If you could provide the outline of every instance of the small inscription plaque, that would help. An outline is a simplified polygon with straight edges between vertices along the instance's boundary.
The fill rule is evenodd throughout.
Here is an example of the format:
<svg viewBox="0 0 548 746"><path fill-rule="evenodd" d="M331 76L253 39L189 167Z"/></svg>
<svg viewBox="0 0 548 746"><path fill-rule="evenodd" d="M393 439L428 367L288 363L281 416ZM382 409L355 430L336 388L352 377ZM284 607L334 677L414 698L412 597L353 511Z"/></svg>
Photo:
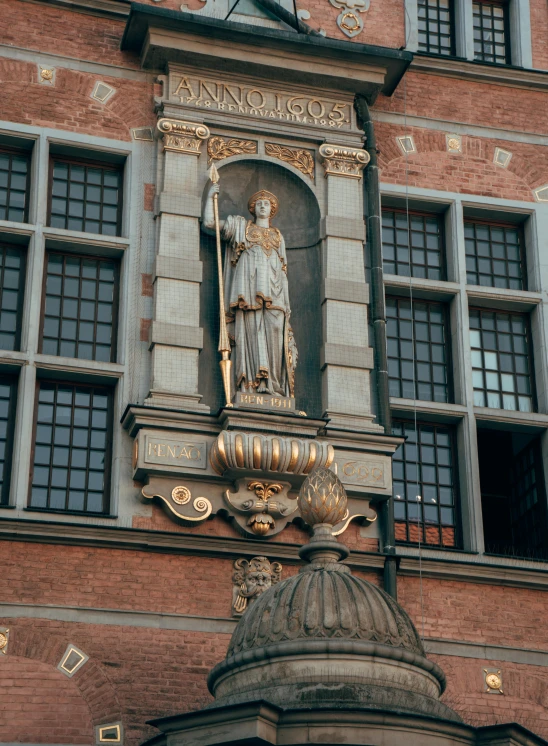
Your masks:
<svg viewBox="0 0 548 746"><path fill-rule="evenodd" d="M265 409L286 412L295 412L295 399L291 397L282 397L272 396L268 394L245 394L238 392L235 399L234 404L237 407L246 407L258 409Z"/></svg>
<svg viewBox="0 0 548 746"><path fill-rule="evenodd" d="M145 439L145 462L164 465L182 466L200 469L206 469L207 465L206 456L206 443L162 438L160 439L147 435Z"/></svg>
<svg viewBox="0 0 548 746"><path fill-rule="evenodd" d="M380 461L358 459L356 460L344 460L337 461L337 469L339 478L344 482L363 486L374 487L381 489L386 488L387 484L386 479L386 470L387 466L384 462Z"/></svg>

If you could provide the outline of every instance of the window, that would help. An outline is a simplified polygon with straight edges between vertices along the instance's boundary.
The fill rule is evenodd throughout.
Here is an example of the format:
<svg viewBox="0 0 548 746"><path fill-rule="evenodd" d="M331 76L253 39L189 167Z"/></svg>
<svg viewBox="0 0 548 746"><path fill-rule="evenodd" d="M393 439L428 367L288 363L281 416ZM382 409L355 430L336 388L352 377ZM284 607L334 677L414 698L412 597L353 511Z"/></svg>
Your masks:
<svg viewBox="0 0 548 746"><path fill-rule="evenodd" d="M510 64L510 59L508 24L508 7L506 3L496 2L485 2L473 2L474 52L475 60L500 64Z"/></svg>
<svg viewBox="0 0 548 746"><path fill-rule="evenodd" d="M409 213L409 226L407 213L403 211L389 210L382 210L382 218L383 268L385 273L439 280L445 279L445 272L443 258L443 229L441 216L431 214Z"/></svg>
<svg viewBox="0 0 548 746"><path fill-rule="evenodd" d="M475 406L529 412L533 411L533 392L531 378L531 349L527 316L520 314L513 314L471 309L470 314L470 335L472 354L474 401Z"/></svg>
<svg viewBox="0 0 548 746"><path fill-rule="evenodd" d="M521 233L517 227L466 221L464 226L466 254L467 280L468 284L521 290L525 288L525 279L526 275Z"/></svg>
<svg viewBox="0 0 548 746"><path fill-rule="evenodd" d="M0 376L0 505L7 505L9 497L10 479L13 437L15 414L17 383L12 377Z"/></svg>
<svg viewBox="0 0 548 746"><path fill-rule="evenodd" d="M113 167L93 165L77 162L54 159L52 163L51 179L50 223L51 227L111 235L120 235L122 190L122 173Z"/></svg>
<svg viewBox="0 0 548 746"><path fill-rule="evenodd" d="M20 329L25 277L25 258L23 253L18 247L0 243L0 349L11 350L19 350L20 342Z"/></svg>
<svg viewBox="0 0 548 746"><path fill-rule="evenodd" d="M46 354L57 355L107 362L115 360L115 332L117 297L117 264L111 260L48 252L47 263L42 342L41 351Z"/></svg>
<svg viewBox="0 0 548 746"><path fill-rule="evenodd" d="M451 0L418 0L418 51L441 55L455 55L453 23L453 10Z"/></svg>
<svg viewBox="0 0 548 746"><path fill-rule="evenodd" d="M488 553L543 559L548 559L548 525L546 511L546 497L541 458L540 439L529 434L487 429L478 429L478 449L485 548Z"/></svg>
<svg viewBox="0 0 548 746"><path fill-rule="evenodd" d="M101 513L108 512L107 490L109 481L110 451L110 437L112 414L112 395L110 389L97 387L42 381L39 386L37 405L33 471L31 477L30 507L50 510Z"/></svg>
<svg viewBox="0 0 548 746"><path fill-rule="evenodd" d="M0 219L19 222L27 222L28 214L29 174L30 159L27 154L9 151L0 150Z"/></svg>
<svg viewBox="0 0 548 746"><path fill-rule="evenodd" d="M440 303L418 302L390 297L386 299L388 363L390 393L392 397L418 399L427 401L446 402L450 401L450 390L448 378L448 352L446 342L448 337L445 307Z"/></svg>
<svg viewBox="0 0 548 746"><path fill-rule="evenodd" d="M432 546L453 547L457 546L457 494L453 431L447 427L438 425L418 424L416 429L412 422L393 422L393 434L408 438L396 451L393 459L394 505L396 540L402 542L427 544Z"/></svg>

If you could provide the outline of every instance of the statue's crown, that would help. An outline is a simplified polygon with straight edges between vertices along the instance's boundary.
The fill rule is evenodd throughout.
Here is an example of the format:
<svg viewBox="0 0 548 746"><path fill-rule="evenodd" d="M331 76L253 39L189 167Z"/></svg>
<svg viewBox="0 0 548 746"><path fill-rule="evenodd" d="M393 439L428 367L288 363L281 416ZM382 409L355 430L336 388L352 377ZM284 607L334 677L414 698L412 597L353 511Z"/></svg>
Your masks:
<svg viewBox="0 0 548 746"><path fill-rule="evenodd" d="M251 214L255 215L255 205L258 200L263 199L269 200L271 205L271 211L270 218L274 217L277 212L279 208L279 203L278 199L274 194L269 191L265 190L260 190L251 196L248 202L248 208Z"/></svg>

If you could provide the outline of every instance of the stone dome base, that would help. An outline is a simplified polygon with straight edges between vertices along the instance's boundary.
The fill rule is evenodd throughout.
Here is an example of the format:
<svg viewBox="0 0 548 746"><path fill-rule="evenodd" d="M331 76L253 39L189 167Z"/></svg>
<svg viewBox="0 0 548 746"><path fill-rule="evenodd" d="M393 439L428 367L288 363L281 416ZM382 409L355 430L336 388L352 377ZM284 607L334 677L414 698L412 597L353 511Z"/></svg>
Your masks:
<svg viewBox="0 0 548 746"><path fill-rule="evenodd" d="M459 721L459 717L449 708L439 701L443 683L441 673L436 665L422 656L407 651L376 643L335 639L287 641L239 653L228 658L213 669L209 678L209 686L216 699L215 706L232 705L261 698L283 708L317 707L364 708L395 711Z"/></svg>

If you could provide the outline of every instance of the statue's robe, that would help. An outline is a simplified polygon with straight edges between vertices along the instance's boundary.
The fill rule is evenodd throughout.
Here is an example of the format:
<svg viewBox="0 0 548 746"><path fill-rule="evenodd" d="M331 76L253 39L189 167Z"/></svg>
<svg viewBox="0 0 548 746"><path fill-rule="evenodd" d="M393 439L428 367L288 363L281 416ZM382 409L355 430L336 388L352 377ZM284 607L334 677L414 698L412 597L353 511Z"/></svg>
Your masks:
<svg viewBox="0 0 548 746"><path fill-rule="evenodd" d="M225 291L225 309L230 337L233 345L232 357L235 389L247 393L254 392L282 396L292 396L296 353L289 323L290 309L286 268L286 254L284 240L279 230L275 228L262 228L240 216L229 216L223 226L222 237L226 243L224 275Z"/></svg>

